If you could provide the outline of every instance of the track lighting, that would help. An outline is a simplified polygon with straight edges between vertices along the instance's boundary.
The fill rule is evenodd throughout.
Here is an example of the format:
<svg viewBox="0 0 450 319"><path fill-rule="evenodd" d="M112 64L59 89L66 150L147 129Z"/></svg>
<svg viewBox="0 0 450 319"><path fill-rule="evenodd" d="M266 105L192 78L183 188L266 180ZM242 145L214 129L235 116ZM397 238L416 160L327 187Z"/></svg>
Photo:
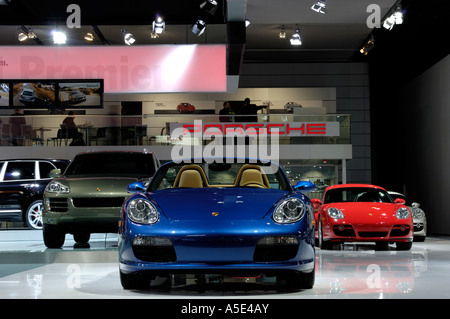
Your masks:
<svg viewBox="0 0 450 319"><path fill-rule="evenodd" d="M319 1L318 1L310 8L314 11L319 13L326 14L327 10L326 9L326 0L321 0Z"/></svg>
<svg viewBox="0 0 450 319"><path fill-rule="evenodd" d="M217 9L218 5L217 1L215 0L207 0L200 4L200 8L212 15L214 15Z"/></svg>
<svg viewBox="0 0 450 319"><path fill-rule="evenodd" d="M26 35L24 32L20 32L18 35L18 39L21 43L22 42L28 39L27 33Z"/></svg>
<svg viewBox="0 0 450 319"><path fill-rule="evenodd" d="M195 23L192 28L192 32L196 35L199 36L203 34L206 28L206 24L200 17Z"/></svg>
<svg viewBox="0 0 450 319"><path fill-rule="evenodd" d="M84 37L85 40L91 42L94 40L94 37L92 33L88 32Z"/></svg>
<svg viewBox="0 0 450 319"><path fill-rule="evenodd" d="M286 29L284 25L282 25L279 35L279 38L282 39L286 38Z"/></svg>
<svg viewBox="0 0 450 319"><path fill-rule="evenodd" d="M18 29L19 33L18 35L18 39L21 43L22 42L28 39L33 39L37 38L36 34L30 29L32 28L28 29L27 27L23 26L19 26Z"/></svg>
<svg viewBox="0 0 450 319"><path fill-rule="evenodd" d="M164 32L165 28L165 23L162 17L158 16L153 22L152 25L152 33L158 34L162 34Z"/></svg>
<svg viewBox="0 0 450 319"><path fill-rule="evenodd" d="M373 49L375 42L375 38L374 40L373 35L361 49L360 48L360 53L364 55L368 55L368 52Z"/></svg>
<svg viewBox="0 0 450 319"><path fill-rule="evenodd" d="M396 10L391 15L387 17L383 23L383 27L388 30L392 30L395 25L398 24L402 24L403 22L403 15L402 10L400 6L397 6Z"/></svg>
<svg viewBox="0 0 450 319"><path fill-rule="evenodd" d="M52 32L53 40L54 44L65 44L67 38L65 33L60 31L53 30Z"/></svg>
<svg viewBox="0 0 450 319"><path fill-rule="evenodd" d="M125 44L130 45L131 45L136 41L132 34L126 31L126 29L122 29L122 32L124 36L124 40Z"/></svg>
<svg viewBox="0 0 450 319"><path fill-rule="evenodd" d="M299 28L297 24L296 32L291 36L290 41L291 45L302 45L302 41Z"/></svg>

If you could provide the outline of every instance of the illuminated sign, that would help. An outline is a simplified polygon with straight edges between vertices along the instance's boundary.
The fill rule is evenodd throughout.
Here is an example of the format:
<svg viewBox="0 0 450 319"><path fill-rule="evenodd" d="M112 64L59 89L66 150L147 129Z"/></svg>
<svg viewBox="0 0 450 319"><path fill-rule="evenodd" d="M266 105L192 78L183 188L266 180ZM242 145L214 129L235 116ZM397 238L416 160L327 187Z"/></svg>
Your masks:
<svg viewBox="0 0 450 319"><path fill-rule="evenodd" d="M104 79L105 93L159 93L182 92L226 92L226 45L161 45L159 46L85 46L35 47L2 46L0 53L0 79L99 79Z"/></svg>
<svg viewBox="0 0 450 319"><path fill-rule="evenodd" d="M171 123L170 127L171 133L176 129L184 135L188 134L201 135L204 137L209 137L217 135L232 136L278 135L281 136L305 136L309 137L316 136L339 136L339 122L291 122L287 123L183 123Z"/></svg>

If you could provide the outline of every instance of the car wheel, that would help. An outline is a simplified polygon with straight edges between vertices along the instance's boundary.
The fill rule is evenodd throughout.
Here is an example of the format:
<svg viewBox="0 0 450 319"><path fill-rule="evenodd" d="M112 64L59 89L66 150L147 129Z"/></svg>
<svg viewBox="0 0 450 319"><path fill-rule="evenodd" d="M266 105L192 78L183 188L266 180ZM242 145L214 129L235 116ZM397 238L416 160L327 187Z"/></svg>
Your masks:
<svg viewBox="0 0 450 319"><path fill-rule="evenodd" d="M397 242L396 245L396 249L399 250L410 250L412 246L412 242Z"/></svg>
<svg viewBox="0 0 450 319"><path fill-rule="evenodd" d="M43 228L43 234L44 244L49 248L60 248L63 246L65 239L65 233L62 232L56 228L48 225L44 225Z"/></svg>
<svg viewBox="0 0 450 319"><path fill-rule="evenodd" d="M43 226L42 218L43 204L42 200L36 200L29 205L26 211L25 218L27 226L33 229L37 230L41 230Z"/></svg>
<svg viewBox="0 0 450 319"><path fill-rule="evenodd" d="M424 242L426 238L426 236L415 236L414 239L415 242Z"/></svg>
<svg viewBox="0 0 450 319"><path fill-rule="evenodd" d="M146 276L142 275L134 274L126 274L121 271L120 272L120 280L123 288L126 289L140 289L149 288L150 284L150 278Z"/></svg>
<svg viewBox="0 0 450 319"><path fill-rule="evenodd" d="M77 233L73 234L74 239L76 243L85 244L89 242L90 237L90 233Z"/></svg>
<svg viewBox="0 0 450 319"><path fill-rule="evenodd" d="M330 249L332 248L332 244L329 243L324 241L323 237L322 224L321 220L319 215L318 235L318 247L322 249Z"/></svg>

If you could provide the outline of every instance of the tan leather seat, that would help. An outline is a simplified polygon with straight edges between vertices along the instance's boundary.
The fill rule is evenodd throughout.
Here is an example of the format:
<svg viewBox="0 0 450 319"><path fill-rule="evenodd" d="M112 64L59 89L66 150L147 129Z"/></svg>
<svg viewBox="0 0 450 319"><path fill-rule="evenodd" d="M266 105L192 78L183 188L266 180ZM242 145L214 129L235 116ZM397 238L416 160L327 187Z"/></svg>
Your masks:
<svg viewBox="0 0 450 319"><path fill-rule="evenodd" d="M203 170L199 165L195 164L188 164L190 165L183 166L178 173L175 179L173 186L175 188L184 187L193 188L197 188L208 187L208 184L206 176Z"/></svg>
<svg viewBox="0 0 450 319"><path fill-rule="evenodd" d="M235 187L244 187L249 186L251 187L270 188L270 185L266 175L264 173L259 165L245 164L241 168L237 175L235 183Z"/></svg>
<svg viewBox="0 0 450 319"><path fill-rule="evenodd" d="M197 170L185 170L181 173L180 177L179 182L177 187L182 188L201 188L203 187L203 183L202 178L200 174Z"/></svg>

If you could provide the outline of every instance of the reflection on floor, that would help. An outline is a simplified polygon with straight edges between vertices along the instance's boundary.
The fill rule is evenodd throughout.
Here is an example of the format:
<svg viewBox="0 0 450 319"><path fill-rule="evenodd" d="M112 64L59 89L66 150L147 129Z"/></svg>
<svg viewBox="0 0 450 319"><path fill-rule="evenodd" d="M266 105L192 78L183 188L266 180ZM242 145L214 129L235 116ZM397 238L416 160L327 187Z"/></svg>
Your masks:
<svg viewBox="0 0 450 319"><path fill-rule="evenodd" d="M201 278L179 276L154 280L150 289L144 290L124 290L120 284L117 257L117 234L93 234L89 246L76 248L72 236L67 235L65 246L61 249L47 249L43 244L41 232L28 230L9 231L0 231L0 298L30 299L41 298L135 298L218 298L266 298L270 299L307 298L323 299L350 298L409 298L413 299L432 298L450 298L450 238L442 237L430 237L423 243L414 243L411 251L395 251L394 246L382 251L374 250L375 246L370 244L346 244L329 251L316 250L316 279L314 288L310 290L288 291L278 284L271 278L222 278L207 276Z"/></svg>

